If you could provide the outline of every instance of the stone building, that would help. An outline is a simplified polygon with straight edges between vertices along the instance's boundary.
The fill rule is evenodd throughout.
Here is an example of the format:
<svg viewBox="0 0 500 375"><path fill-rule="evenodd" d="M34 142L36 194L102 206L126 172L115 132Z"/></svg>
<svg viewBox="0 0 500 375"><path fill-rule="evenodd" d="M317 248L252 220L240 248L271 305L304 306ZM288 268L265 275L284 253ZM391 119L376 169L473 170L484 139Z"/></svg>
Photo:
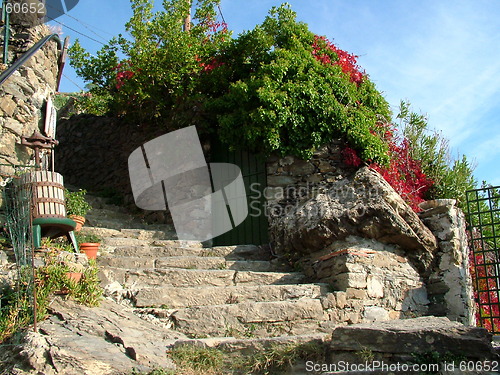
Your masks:
<svg viewBox="0 0 500 375"><path fill-rule="evenodd" d="M43 124L45 117L45 108L48 98L56 92L59 72L59 59L61 46L52 39L6 80L0 87L0 165L0 175L10 175L14 173L15 166L32 164L32 151L20 145L21 136L30 136L34 130L43 130ZM12 17L10 27L10 34L8 55L9 65L15 61L36 43L51 33L46 25L39 25L33 26L31 22L21 17ZM0 65L0 73L5 70L8 66ZM0 32L2 40L4 34Z"/></svg>

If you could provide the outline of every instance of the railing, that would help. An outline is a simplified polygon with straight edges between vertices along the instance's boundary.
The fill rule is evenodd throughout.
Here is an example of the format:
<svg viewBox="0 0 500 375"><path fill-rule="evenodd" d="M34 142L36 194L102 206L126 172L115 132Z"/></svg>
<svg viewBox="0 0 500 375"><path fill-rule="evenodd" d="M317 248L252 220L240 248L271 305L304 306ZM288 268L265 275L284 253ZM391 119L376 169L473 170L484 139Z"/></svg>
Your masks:
<svg viewBox="0 0 500 375"><path fill-rule="evenodd" d="M40 49L47 43L51 40L55 40L58 44L58 49L62 51L62 42L57 34L52 34L45 37L38 42L27 51L16 61L4 71L0 75L0 86L20 67L36 53Z"/></svg>
<svg viewBox="0 0 500 375"><path fill-rule="evenodd" d="M3 64L7 65L8 61L8 51L9 47L10 31L10 15L8 11L7 13L6 4L7 2L8 1L4 0L2 5L1 22L4 28L3 33L3 38L4 42L3 49L3 55L2 60Z"/></svg>
<svg viewBox="0 0 500 375"><path fill-rule="evenodd" d="M469 233L471 245L471 261L472 265L471 272L475 289L475 297L478 308L477 319L480 326L486 328L494 334L500 334L500 187L484 187L484 188L467 191L467 197Z"/></svg>

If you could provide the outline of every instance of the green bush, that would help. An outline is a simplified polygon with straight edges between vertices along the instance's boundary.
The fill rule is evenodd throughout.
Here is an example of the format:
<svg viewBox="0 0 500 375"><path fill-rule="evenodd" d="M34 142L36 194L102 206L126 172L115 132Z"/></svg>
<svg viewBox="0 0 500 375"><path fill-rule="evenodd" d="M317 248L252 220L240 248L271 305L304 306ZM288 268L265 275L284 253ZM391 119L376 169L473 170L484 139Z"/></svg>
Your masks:
<svg viewBox="0 0 500 375"><path fill-rule="evenodd" d="M309 30L306 24L296 21L296 14L286 5L273 9L263 23L232 40L224 24L215 22L218 1L206 0L197 2L195 20L191 33L182 32L181 21L187 15L186 0L164 1L164 12L152 14L152 2L147 0L132 0L133 17L127 24L127 30L133 37L131 42L120 37L114 39L93 57L77 43L70 49L71 63L79 75L92 85L86 100L105 101L108 112L140 124L149 123L172 131L194 123L201 132L218 135L231 149L241 148L264 153L278 152L308 158L314 150L336 138L343 138L366 160L387 162L387 144L376 134L378 121L389 121L391 115L388 104L369 79L356 64L356 58Z"/></svg>
<svg viewBox="0 0 500 375"><path fill-rule="evenodd" d="M397 117L400 121L400 128L403 134L409 140L411 157L419 161L423 172L433 181L433 185L426 194L426 199L456 199L459 207L466 211L466 191L474 188L477 183L473 175L474 168L464 154L459 158L453 158L449 148L449 142L438 132L429 130L427 120L424 116L411 111L411 105L407 102L401 101L399 113Z"/></svg>

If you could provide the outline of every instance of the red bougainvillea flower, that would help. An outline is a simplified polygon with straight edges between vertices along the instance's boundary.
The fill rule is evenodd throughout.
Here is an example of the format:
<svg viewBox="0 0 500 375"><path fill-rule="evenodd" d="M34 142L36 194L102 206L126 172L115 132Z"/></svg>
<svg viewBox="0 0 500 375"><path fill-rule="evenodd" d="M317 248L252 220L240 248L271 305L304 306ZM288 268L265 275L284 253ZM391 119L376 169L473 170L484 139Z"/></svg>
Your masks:
<svg viewBox="0 0 500 375"><path fill-rule="evenodd" d="M344 164L348 166L355 167L359 167L362 163L362 161L355 150L349 147L345 147L341 152Z"/></svg>
<svg viewBox="0 0 500 375"><path fill-rule="evenodd" d="M405 138L398 143L391 130L386 130L382 136L392 139L389 143L389 150L391 158L388 166L381 166L377 164L372 164L371 168L379 172L384 178L403 198L411 207L416 212L420 212L419 204L423 202L425 194L433 185L433 181L424 174L421 168L420 162L412 158L410 152L410 142Z"/></svg>
<svg viewBox="0 0 500 375"><path fill-rule="evenodd" d="M133 64L129 61L124 61L116 66L116 67L113 69L117 71L116 80L116 89L120 90L126 82L126 81L131 79L136 73L132 70L133 68Z"/></svg>
<svg viewBox="0 0 500 375"><path fill-rule="evenodd" d="M351 81L359 85L363 81L364 74L361 69L357 64L357 60L358 56L349 53L339 48L325 37L316 35L312 47L313 49L312 53L318 61L326 65L336 65L340 66L343 72L349 75ZM332 60L328 52L334 52L338 59L332 61Z"/></svg>

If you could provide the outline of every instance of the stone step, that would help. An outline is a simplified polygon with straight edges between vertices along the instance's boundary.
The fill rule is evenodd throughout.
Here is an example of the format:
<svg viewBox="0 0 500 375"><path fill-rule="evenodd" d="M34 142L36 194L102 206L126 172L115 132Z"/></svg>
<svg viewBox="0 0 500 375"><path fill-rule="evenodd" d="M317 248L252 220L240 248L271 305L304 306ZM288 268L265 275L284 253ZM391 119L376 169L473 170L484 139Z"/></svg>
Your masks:
<svg viewBox="0 0 500 375"><path fill-rule="evenodd" d="M327 345L329 334L319 333L311 334L292 336L282 336L263 338L246 338L224 337L197 338L191 339L179 339L174 341L171 345L167 346L167 349L172 349L181 346L190 345L198 347L215 348L222 350L227 353L244 353L246 354L259 352L265 349L279 346L287 346L296 344L315 343L322 345Z"/></svg>
<svg viewBox="0 0 500 375"><path fill-rule="evenodd" d="M219 337L186 339L180 339L168 346L167 350L183 347L190 346L198 348L213 348L221 351L227 359L232 358L241 363L242 358L247 358L250 366L258 363L262 366L267 363L259 362L260 356L267 357L266 352L271 357L280 352L287 353L292 362L286 372L278 372L281 373L303 375L311 373L305 361L311 361L315 363L324 363L324 355L327 345L329 334L320 333L314 334L309 334L302 335L254 338ZM268 369L263 368L259 368L259 373L265 373L274 374L276 370L272 369L270 373ZM231 368L237 373L243 373L241 369ZM257 362L253 359L257 356ZM252 371L248 367L246 371ZM255 370L251 373L257 373Z"/></svg>
<svg viewBox="0 0 500 375"><path fill-rule="evenodd" d="M173 312L170 318L174 323L175 329L189 336L199 337L201 335L206 336L235 336L233 335L263 337L287 335L297 335L310 333L327 332L335 326L335 322L330 322L328 314L324 311L320 299L303 298L293 301L251 302L232 304L189 307Z"/></svg>
<svg viewBox="0 0 500 375"><path fill-rule="evenodd" d="M174 287L142 288L134 295L134 302L136 307L142 307L163 306L170 309L198 306L219 305L254 302L294 300L302 298L318 298L329 291L329 286L325 284L299 284L297 285L248 285L220 287L209 287L205 286L197 287Z"/></svg>
<svg viewBox="0 0 500 375"><path fill-rule="evenodd" d="M124 237L130 238L134 238L142 240L172 240L175 235L175 231L169 230L166 225L164 230L157 230L135 229L121 229L121 233L122 233Z"/></svg>
<svg viewBox="0 0 500 375"><path fill-rule="evenodd" d="M145 256L157 258L175 256L221 257L223 257L227 260L271 260L271 255L269 251L263 249L253 245L246 245L208 248L188 246L184 242L174 241L153 241L148 245L146 241L136 239L131 242L121 239L108 239L107 244L111 243L113 245L105 245L117 256L134 256L138 257ZM127 243L134 243L128 246Z"/></svg>
<svg viewBox="0 0 500 375"><path fill-rule="evenodd" d="M101 237L104 241L105 238L117 237L121 237L123 236L120 230L116 229L107 228L95 227L87 226L83 226L82 230L81 228L81 233L86 234L94 234Z"/></svg>
<svg viewBox="0 0 500 375"><path fill-rule="evenodd" d="M106 267L112 267L133 269L142 268L171 268L194 269L226 269L244 271L272 272L286 271L290 269L285 265L266 261L227 260L222 257L179 256L163 257L160 258L148 257L119 256L114 255L110 256L103 256L99 258L99 265Z"/></svg>
<svg viewBox="0 0 500 375"><path fill-rule="evenodd" d="M175 248L184 247L199 249L203 248L202 242L192 241L166 240L141 238L127 237L121 236L123 237L116 237L104 238L103 243L105 245L108 247L136 247L138 252L142 252L141 255L144 253L149 253L147 248L152 247L171 247ZM142 247L147 249L138 249Z"/></svg>
<svg viewBox="0 0 500 375"><path fill-rule="evenodd" d="M339 326L333 331L327 352L327 363L339 363L339 361L346 361L355 364L363 361L358 354L361 350L370 353L374 360L387 363L407 363L419 356L431 353L444 354L457 358L455 370L458 370L458 362L471 360L476 361L499 360L491 345L491 335L483 328L467 326L444 317L425 316L417 318L385 321L381 322L359 324L347 326ZM460 370L459 374L466 373ZM466 374L475 373L471 371Z"/></svg>
<svg viewBox="0 0 500 375"><path fill-rule="evenodd" d="M85 226L81 229L83 233L92 233L101 236L103 239L108 238L128 238L151 241L152 240L173 240L173 233L167 230L163 231L157 230L135 229L116 229L100 227Z"/></svg>
<svg viewBox="0 0 500 375"><path fill-rule="evenodd" d="M100 269L101 279L104 285L110 284L115 281L128 288L133 289L137 289L148 286L168 286L179 287L202 286L226 286L249 285L280 284L299 284L305 282L305 277L302 273L290 272L259 272L227 270L213 270L179 269L171 268L163 269L155 268L157 269L148 268L131 270L122 268L110 267Z"/></svg>

